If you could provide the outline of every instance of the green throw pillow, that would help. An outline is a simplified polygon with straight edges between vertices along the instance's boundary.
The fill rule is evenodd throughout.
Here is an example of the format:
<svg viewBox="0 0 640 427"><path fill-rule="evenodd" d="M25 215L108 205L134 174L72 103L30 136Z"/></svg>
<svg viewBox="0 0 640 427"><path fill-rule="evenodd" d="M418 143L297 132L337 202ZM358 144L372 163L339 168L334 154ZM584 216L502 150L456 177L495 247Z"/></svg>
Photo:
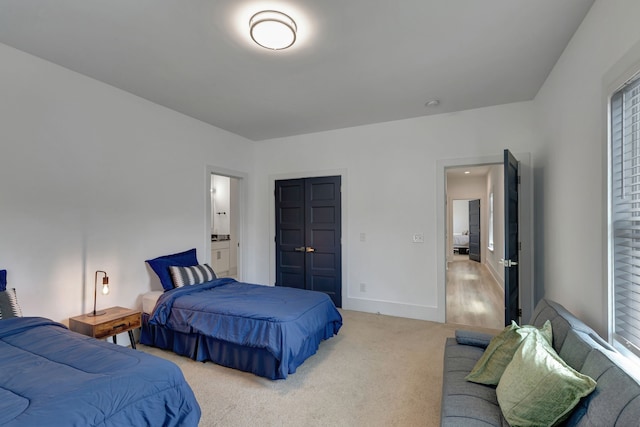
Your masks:
<svg viewBox="0 0 640 427"><path fill-rule="evenodd" d="M552 329L550 321L547 320L544 324L541 329L529 325L519 326L513 320L511 325L507 326L503 331L492 339L485 351L472 370L465 378L466 380L477 383L489 385L497 385L505 369L512 359L514 354L524 339L531 333L540 334L551 344L552 342Z"/></svg>
<svg viewBox="0 0 640 427"><path fill-rule="evenodd" d="M546 340L532 333L523 342L502 375L496 391L498 402L505 418L509 424L516 426L551 426L559 424L567 418L573 408L577 405L581 398L591 393L596 388L596 382L591 378L574 370L565 363Z"/></svg>

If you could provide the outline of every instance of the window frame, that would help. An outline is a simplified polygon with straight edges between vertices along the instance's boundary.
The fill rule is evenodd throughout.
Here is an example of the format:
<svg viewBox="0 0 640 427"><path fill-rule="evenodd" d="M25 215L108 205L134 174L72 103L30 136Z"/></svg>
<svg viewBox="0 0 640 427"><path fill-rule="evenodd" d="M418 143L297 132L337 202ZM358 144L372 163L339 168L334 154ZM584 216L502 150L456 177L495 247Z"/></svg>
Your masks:
<svg viewBox="0 0 640 427"><path fill-rule="evenodd" d="M607 250L607 288L608 296L607 300L609 340L615 348L627 357L640 363L640 336L631 341L616 332L616 293L618 285L616 283L616 227L617 212L614 206L619 199L616 195L625 189L625 182L617 188L615 180L621 177L617 174L624 174L625 166L624 156L617 170L618 164L614 164L616 156L614 149L620 149L624 153L626 143L625 125L626 111L624 95L633 88L640 89L640 62L614 79L609 80L613 83L605 88L607 112L606 141L606 180L607 232L606 236ZM640 136L636 136L633 141L636 145L636 151L640 152ZM623 117L617 124L615 116L617 112ZM640 276L633 282L640 284ZM628 215L634 209L630 208L626 211ZM633 158L640 160L640 153ZM640 198L636 200L635 204L640 204ZM640 184L636 182L636 187ZM640 243L636 246L640 248ZM638 106L640 110L640 102Z"/></svg>

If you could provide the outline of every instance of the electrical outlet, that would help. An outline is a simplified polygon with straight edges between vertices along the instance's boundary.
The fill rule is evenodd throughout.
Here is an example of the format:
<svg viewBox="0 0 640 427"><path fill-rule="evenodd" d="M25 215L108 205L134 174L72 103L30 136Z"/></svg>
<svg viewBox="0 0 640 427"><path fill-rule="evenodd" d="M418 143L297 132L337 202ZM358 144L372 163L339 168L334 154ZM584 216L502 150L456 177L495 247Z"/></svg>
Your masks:
<svg viewBox="0 0 640 427"><path fill-rule="evenodd" d="M360 292L366 292L366 284L364 283L360 283Z"/></svg>
<svg viewBox="0 0 640 427"><path fill-rule="evenodd" d="M413 235L413 242L416 243L424 243L424 234L420 233L418 233Z"/></svg>

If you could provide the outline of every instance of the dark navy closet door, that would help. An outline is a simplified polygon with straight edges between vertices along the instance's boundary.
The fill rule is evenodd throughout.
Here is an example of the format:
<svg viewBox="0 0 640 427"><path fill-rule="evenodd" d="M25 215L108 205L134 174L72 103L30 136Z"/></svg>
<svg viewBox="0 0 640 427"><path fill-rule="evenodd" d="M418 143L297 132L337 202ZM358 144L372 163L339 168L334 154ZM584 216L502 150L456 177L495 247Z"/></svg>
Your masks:
<svg viewBox="0 0 640 427"><path fill-rule="evenodd" d="M276 232L276 286L286 286L323 292L329 295L337 307L341 307L341 176L309 178L275 181Z"/></svg>
<svg viewBox="0 0 640 427"><path fill-rule="evenodd" d="M481 215L480 210L480 199L469 200L469 259L477 262L481 262L481 232L480 219Z"/></svg>

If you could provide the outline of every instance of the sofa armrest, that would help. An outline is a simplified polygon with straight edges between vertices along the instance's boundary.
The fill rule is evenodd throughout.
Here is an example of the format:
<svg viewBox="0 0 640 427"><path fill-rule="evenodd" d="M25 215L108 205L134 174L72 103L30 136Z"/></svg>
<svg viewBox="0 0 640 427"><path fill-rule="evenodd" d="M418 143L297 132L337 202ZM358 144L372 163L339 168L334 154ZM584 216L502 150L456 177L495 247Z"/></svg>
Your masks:
<svg viewBox="0 0 640 427"><path fill-rule="evenodd" d="M487 333L465 330L455 330L455 337L458 344L475 346L482 348L486 348L489 344L494 335Z"/></svg>

